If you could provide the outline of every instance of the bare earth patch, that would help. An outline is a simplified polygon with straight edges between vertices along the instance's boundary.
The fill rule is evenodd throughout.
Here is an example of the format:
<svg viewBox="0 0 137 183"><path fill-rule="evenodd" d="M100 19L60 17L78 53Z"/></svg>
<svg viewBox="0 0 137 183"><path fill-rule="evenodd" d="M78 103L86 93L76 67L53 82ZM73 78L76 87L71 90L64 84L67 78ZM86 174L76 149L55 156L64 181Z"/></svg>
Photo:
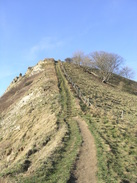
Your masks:
<svg viewBox="0 0 137 183"><path fill-rule="evenodd" d="M80 153L77 161L76 164L75 170L73 172L73 176L69 182L70 183L96 183L97 181L96 175L97 169L97 168L96 149L93 136L91 134L85 121L78 117L76 117L75 120L76 120L78 124L82 135L83 141L80 151Z"/></svg>

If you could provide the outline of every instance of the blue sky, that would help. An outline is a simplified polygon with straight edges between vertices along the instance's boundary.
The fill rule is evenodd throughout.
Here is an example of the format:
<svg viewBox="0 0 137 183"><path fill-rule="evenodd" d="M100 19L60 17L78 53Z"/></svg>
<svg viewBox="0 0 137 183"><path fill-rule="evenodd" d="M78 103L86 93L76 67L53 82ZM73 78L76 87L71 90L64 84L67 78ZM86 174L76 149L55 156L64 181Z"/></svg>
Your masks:
<svg viewBox="0 0 137 183"><path fill-rule="evenodd" d="M124 58L126 65L132 68L136 74L134 80L137 80L137 0L0 0L0 95L3 93L14 77L19 75L19 73L25 73L28 67L36 64L39 60L50 57L63 60L67 57L71 57L75 51L82 50L87 54L94 51L105 51L118 54Z"/></svg>

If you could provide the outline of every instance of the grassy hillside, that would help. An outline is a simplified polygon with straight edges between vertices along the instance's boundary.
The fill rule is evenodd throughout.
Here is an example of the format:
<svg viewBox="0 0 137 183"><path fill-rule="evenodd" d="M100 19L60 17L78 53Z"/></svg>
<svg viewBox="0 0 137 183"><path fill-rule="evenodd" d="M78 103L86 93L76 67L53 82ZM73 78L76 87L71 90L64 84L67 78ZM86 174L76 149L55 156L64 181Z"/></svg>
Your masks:
<svg viewBox="0 0 137 183"><path fill-rule="evenodd" d="M98 153L98 176L99 182L120 182L124 183L131 182L136 182L137 178L137 96L129 93L136 93L131 91L131 89L127 91L126 89L126 83L122 80L124 83L123 88L116 86L116 80L118 83L120 79L116 79L114 84L114 77L112 84L105 84L100 81L99 78L92 75L87 72L85 72L83 68L76 65L71 64L67 63L63 63L66 72L71 78L74 84L78 86L83 95L87 97L92 105L90 107L86 107L81 101L81 106L84 112L83 117L87 122L91 131L94 135L96 142ZM132 81L131 83L135 89L136 87L136 82L134 86ZM126 80L127 83L131 81Z"/></svg>
<svg viewBox="0 0 137 183"><path fill-rule="evenodd" d="M70 77L73 82L73 86L77 86L83 97L88 99L90 106L86 106L81 100L74 98L78 96L73 90L71 83L66 79L60 62L54 62L54 59L45 59L44 61L40 61L36 66L28 68L27 72L23 77L15 78L4 94L0 99L0 182L7 183L25 183L65 183L69 181L77 157L80 151L82 140L79 128L76 121L76 116L82 117L87 122L88 126L95 138L97 150L98 166L98 183L135 183L137 179L137 100L136 89L137 83L114 75L109 84L105 84L101 82L100 78L90 73L91 69L87 73L87 69L68 63L63 63L66 72ZM79 103L81 107L79 110Z"/></svg>
<svg viewBox="0 0 137 183"><path fill-rule="evenodd" d="M25 76L15 83L12 83L5 94L0 99L0 182L20 182L34 182L52 182L52 183L56 182L65 183L69 179L71 170L77 156L81 142L81 138L78 127L75 121L70 119L75 114L74 110L73 99L69 90L68 85L59 67L54 65L54 60L44 60L43 62L39 62L35 67L29 68Z"/></svg>
<svg viewBox="0 0 137 183"><path fill-rule="evenodd" d="M128 92L128 93L137 95L137 82L136 82L132 80L130 80L115 74L111 74L113 75L111 76L108 84L109 84L113 87L117 88L123 91ZM81 68L82 68L84 72L87 72L93 76L93 74L97 75L96 79L99 78L97 79L101 80L100 71L96 69L82 66Z"/></svg>

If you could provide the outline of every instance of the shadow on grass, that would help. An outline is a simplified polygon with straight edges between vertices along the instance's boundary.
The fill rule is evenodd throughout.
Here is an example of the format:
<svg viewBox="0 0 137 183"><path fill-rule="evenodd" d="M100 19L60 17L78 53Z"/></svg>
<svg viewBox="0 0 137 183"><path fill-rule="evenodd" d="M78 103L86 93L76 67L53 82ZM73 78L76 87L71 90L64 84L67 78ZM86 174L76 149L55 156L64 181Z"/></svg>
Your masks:
<svg viewBox="0 0 137 183"><path fill-rule="evenodd" d="M71 176L67 183L76 183L77 181L77 180L73 174L71 174Z"/></svg>

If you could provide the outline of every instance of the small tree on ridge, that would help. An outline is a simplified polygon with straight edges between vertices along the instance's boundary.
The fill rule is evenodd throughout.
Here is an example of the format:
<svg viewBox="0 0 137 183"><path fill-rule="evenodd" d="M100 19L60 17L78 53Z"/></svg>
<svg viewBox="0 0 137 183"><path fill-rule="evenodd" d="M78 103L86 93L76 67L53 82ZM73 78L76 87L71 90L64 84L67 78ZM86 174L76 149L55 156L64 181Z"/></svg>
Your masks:
<svg viewBox="0 0 137 183"><path fill-rule="evenodd" d="M123 63L123 58L120 56L116 54L104 52L105 51L101 51L97 52L97 51L90 54L91 58L92 66L93 67L97 69L99 69L101 75L102 81L103 82L108 82L113 72L114 73L118 73L120 68Z"/></svg>

